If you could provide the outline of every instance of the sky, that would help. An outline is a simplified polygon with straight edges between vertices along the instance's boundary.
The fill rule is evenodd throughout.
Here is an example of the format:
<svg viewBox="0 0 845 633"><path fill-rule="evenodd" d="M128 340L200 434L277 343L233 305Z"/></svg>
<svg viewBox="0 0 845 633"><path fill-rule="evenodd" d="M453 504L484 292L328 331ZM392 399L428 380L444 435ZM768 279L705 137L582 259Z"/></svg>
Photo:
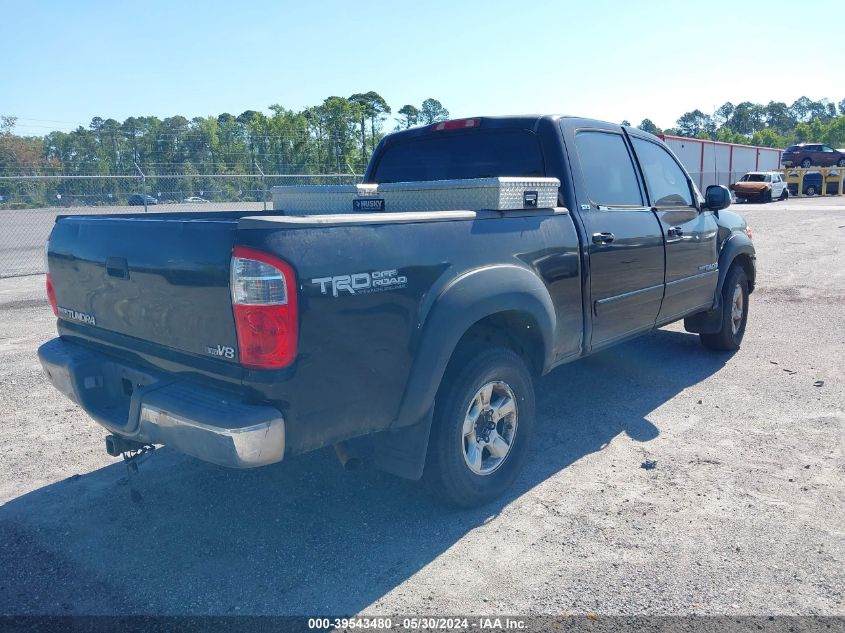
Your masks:
<svg viewBox="0 0 845 633"><path fill-rule="evenodd" d="M396 110L406 103L417 105L430 96L441 101L454 118L481 115L540 113L574 114L612 121L652 119L659 127L671 127L682 113L697 108L709 113L725 102L793 101L803 95L837 101L845 98L845 67L841 63L843 11L834 11L835 20L825 20L822 8L808 36L801 15L816 11L793 1L745 2L741 0L614 1L600 0L533 2L462 1L384 2L253 0L246 2L151 0L136 3L96 0L3 0L0 15L4 26L0 40L0 114L18 116L17 133L36 135L88 125L94 116L123 120L129 116L204 116L267 109L273 103L295 110L322 102L326 97L375 90Z"/></svg>

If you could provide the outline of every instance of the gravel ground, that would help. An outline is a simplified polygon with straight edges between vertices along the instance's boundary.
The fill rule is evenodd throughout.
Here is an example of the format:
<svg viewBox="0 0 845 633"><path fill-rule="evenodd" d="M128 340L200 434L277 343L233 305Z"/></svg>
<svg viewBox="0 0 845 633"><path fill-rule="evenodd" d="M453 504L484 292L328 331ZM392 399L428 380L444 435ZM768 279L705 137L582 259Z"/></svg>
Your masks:
<svg viewBox="0 0 845 633"><path fill-rule="evenodd" d="M839 198L737 206L753 226L760 270L743 349L733 356L707 352L677 325L554 371L538 384L538 433L530 462L509 497L477 511L456 511L443 507L416 485L367 468L345 474L329 451L320 451L255 471L227 471L162 448L143 464L137 482L144 499L131 502L123 465L103 452L103 431L53 389L41 375L34 350L54 333L53 318L43 296L42 276L0 280L0 403L0 613L73 614L511 614L596 612L606 614L844 614L845 560L845 366L845 203Z"/></svg>

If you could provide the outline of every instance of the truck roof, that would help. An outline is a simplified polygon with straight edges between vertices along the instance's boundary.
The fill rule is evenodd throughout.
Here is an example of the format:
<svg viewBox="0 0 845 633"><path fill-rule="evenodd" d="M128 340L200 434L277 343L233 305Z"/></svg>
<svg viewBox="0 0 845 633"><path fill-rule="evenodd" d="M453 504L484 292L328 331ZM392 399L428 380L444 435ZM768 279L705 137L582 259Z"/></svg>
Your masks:
<svg viewBox="0 0 845 633"><path fill-rule="evenodd" d="M482 116L460 118L414 127L394 132L385 136L381 143L388 144L426 135L435 132L437 126L462 122L477 121L475 125L468 125L466 129L479 128L490 129L513 128L530 129L536 131L541 120L557 121L563 119L568 123L581 127L603 127L609 125L638 131L636 133L660 140L655 136L632 126L624 126L620 124L589 118L571 115L549 114L527 114L522 115Z"/></svg>

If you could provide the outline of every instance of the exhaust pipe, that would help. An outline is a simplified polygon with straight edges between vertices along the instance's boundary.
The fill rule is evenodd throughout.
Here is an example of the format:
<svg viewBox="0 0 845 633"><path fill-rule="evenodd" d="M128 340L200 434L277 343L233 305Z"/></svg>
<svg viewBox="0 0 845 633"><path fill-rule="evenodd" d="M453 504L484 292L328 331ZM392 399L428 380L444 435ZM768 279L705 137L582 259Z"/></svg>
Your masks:
<svg viewBox="0 0 845 633"><path fill-rule="evenodd" d="M108 435L105 439L107 453L111 456L116 457L121 456L124 452L141 450L146 445L132 440L128 440L116 435Z"/></svg>
<svg viewBox="0 0 845 633"><path fill-rule="evenodd" d="M345 442L334 443L335 452L341 464L344 469L350 471L358 469L361 464L361 459L353 449Z"/></svg>

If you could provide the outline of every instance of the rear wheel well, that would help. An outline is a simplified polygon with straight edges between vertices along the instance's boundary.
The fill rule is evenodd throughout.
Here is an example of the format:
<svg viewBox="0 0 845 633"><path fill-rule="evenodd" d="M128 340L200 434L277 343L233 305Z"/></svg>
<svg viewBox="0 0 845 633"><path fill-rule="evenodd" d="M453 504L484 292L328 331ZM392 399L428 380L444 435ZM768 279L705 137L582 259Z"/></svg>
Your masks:
<svg viewBox="0 0 845 633"><path fill-rule="evenodd" d="M545 345L542 334L535 320L529 315L523 312L515 311L503 311L486 317L476 322L466 331L458 342L452 358L455 359L461 349L474 344L484 343L501 346L510 349L520 356L534 375L539 375L543 372Z"/></svg>

